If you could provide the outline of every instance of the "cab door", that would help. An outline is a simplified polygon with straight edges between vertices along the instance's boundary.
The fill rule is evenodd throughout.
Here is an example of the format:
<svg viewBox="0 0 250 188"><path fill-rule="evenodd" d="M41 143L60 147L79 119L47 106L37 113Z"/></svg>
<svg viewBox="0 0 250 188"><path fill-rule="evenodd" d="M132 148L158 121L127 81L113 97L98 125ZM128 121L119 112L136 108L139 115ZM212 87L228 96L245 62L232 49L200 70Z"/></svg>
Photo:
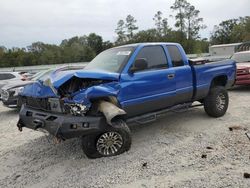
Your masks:
<svg viewBox="0 0 250 188"><path fill-rule="evenodd" d="M193 86L194 80L192 70L185 55L184 57L184 53L183 49L179 46L173 45L167 45L167 48L168 52L172 65L172 69L174 69L175 70L176 92L175 104L179 104L192 101L193 94L194 90ZM183 53L180 52L183 51Z"/></svg>
<svg viewBox="0 0 250 188"><path fill-rule="evenodd" d="M146 69L136 72L132 73L129 71L126 73L122 73L120 80L121 86L119 96L119 100L123 108L127 113L129 117L155 111L161 109L165 108L174 104L175 102L176 87L175 70L169 68L166 52L163 46L159 45L145 46L141 48L136 57L134 61L138 59L145 59L148 65Z"/></svg>

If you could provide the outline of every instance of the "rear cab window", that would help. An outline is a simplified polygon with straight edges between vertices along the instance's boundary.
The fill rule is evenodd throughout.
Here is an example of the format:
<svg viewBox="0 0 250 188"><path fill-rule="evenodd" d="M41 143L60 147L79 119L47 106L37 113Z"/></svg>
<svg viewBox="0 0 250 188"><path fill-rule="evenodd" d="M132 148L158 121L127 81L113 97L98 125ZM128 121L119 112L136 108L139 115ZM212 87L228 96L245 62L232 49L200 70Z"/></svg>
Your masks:
<svg viewBox="0 0 250 188"><path fill-rule="evenodd" d="M170 57L171 58L173 67L175 67L184 66L184 62L181 54L180 51L177 46L172 45L168 45L165 47L167 47Z"/></svg>
<svg viewBox="0 0 250 188"><path fill-rule="evenodd" d="M148 68L145 70L143 70L143 71L159 69L163 69L168 68L168 64L166 55L162 46L146 46L142 48L138 54L135 60L140 59L142 58L146 60L148 64Z"/></svg>

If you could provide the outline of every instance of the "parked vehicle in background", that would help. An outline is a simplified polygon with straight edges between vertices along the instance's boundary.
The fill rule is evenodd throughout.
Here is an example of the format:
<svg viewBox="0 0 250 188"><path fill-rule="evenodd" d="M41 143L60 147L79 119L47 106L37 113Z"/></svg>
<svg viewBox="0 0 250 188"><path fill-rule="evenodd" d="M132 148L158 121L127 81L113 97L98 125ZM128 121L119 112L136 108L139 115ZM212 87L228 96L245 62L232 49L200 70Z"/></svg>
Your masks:
<svg viewBox="0 0 250 188"><path fill-rule="evenodd" d="M232 44L227 44L213 45L209 47L209 54L212 56L218 56L216 57L223 56L221 57L229 56L229 57L233 55L236 51L238 48L242 43L230 43Z"/></svg>
<svg viewBox="0 0 250 188"><path fill-rule="evenodd" d="M35 74L35 76L31 79L24 81L17 80L10 82L4 86L2 88L0 92L1 98L3 105L10 108L14 108L18 107L18 96L25 86L30 84L44 77L45 79L53 70L54 69L49 69L49 70L38 72L40 73Z"/></svg>
<svg viewBox="0 0 250 188"><path fill-rule="evenodd" d="M0 94L1 92L1 88L5 85L12 81L21 81L19 80L23 81L27 79L18 72L0 72ZM1 93L0 95L0 101L1 99Z"/></svg>
<svg viewBox="0 0 250 188"><path fill-rule="evenodd" d="M29 79L25 81L16 80L18 81L13 81L3 87L2 88L0 92L3 105L7 106L5 107L13 108L20 107L21 104L18 104L18 100L19 94L24 88L24 87L37 81L38 81L42 82L46 80L52 72L56 72L68 70L77 70L83 68L82 66L69 66L65 67L62 67L58 69L51 69L39 72L34 75Z"/></svg>
<svg viewBox="0 0 250 188"><path fill-rule="evenodd" d="M231 58L232 59L235 61L236 61L237 69L236 81L235 85L250 85L250 51L241 51L243 52L238 52L234 54Z"/></svg>
<svg viewBox="0 0 250 188"><path fill-rule="evenodd" d="M189 61L181 45L174 43L141 43L112 48L101 53L88 64L83 70L66 72L52 73L49 79L43 82L36 82L30 85L26 86L20 95L23 105L20 112L20 118L17 124L20 131L25 127L36 130L46 130L60 140L70 139L76 137L81 137L83 150L89 158L105 157L117 155L129 150L131 143L131 134L127 123L133 122L140 123L149 123L168 111L175 109L191 107L194 101L199 101L209 116L216 117L221 117L226 113L229 101L226 89L232 86L235 80L236 66L234 60L228 60L206 63L203 60Z"/></svg>
<svg viewBox="0 0 250 188"><path fill-rule="evenodd" d="M18 72L0 72L0 89L6 84L10 81L14 81L21 80L23 81L26 80L25 77L24 77Z"/></svg>

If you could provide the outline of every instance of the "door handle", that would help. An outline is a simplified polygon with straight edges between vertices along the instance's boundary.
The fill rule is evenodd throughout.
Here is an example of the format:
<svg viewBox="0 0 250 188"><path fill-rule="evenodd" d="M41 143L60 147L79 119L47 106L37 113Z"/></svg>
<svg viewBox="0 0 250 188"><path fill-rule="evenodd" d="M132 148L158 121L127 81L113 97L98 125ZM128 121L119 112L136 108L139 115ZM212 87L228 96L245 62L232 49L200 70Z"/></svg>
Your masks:
<svg viewBox="0 0 250 188"><path fill-rule="evenodd" d="M175 76L175 74L168 74L167 78L168 76L168 79L173 79Z"/></svg>

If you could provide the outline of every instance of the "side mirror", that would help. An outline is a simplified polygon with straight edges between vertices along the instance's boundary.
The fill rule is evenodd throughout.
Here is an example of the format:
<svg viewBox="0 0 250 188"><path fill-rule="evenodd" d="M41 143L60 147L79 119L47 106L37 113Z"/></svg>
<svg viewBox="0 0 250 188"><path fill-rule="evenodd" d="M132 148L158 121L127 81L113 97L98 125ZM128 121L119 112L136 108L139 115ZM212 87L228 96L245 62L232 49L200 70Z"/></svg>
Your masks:
<svg viewBox="0 0 250 188"><path fill-rule="evenodd" d="M130 72L133 73L135 72L144 70L148 68L148 61L147 63L146 59L142 58L138 59L136 59L133 65L130 69Z"/></svg>

